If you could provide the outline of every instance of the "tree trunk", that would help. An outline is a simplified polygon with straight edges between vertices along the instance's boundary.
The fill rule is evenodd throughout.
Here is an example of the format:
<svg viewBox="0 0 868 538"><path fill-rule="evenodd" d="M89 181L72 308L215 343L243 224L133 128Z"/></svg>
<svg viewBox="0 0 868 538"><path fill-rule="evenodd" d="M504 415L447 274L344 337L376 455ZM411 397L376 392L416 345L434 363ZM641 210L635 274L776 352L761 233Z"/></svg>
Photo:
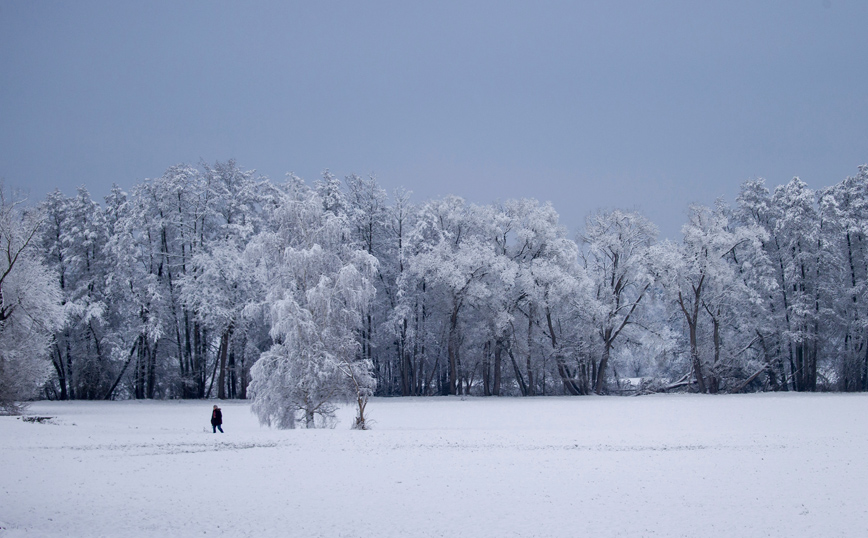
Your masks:
<svg viewBox="0 0 868 538"><path fill-rule="evenodd" d="M240 370L240 399L247 399L247 391L249 367L247 365L247 355L246 357L247 342L245 338L240 347L241 351Z"/></svg>
<svg viewBox="0 0 868 538"><path fill-rule="evenodd" d="M194 323L192 333L193 340L192 347L192 355L191 382L193 385L190 390L194 393L197 398L202 398L205 394L205 389L204 385L201 381L201 375L202 367L200 350L201 346L200 340L201 336L199 329L198 323Z"/></svg>
<svg viewBox="0 0 868 538"><path fill-rule="evenodd" d="M458 371L458 365L459 361L458 354L458 340L457 329L458 317L460 306L460 301L456 299L450 318L449 332L448 337L448 394L453 395L457 393Z"/></svg>
<svg viewBox="0 0 868 538"><path fill-rule="evenodd" d="M58 345L55 343L52 363L58 376L58 380L60 387L60 400L64 401L68 399L67 384L67 377L62 353Z"/></svg>
<svg viewBox="0 0 868 538"><path fill-rule="evenodd" d="M177 349L177 355L181 386L182 397L187 398L189 397L189 377L190 373L189 362L184 348L184 344L181 332L181 327L176 322L175 327L175 341ZM185 333L188 332L185 327ZM185 320L185 325L186 327L186 318Z"/></svg>
<svg viewBox="0 0 868 538"><path fill-rule="evenodd" d="M123 376L132 360L135 356L135 353L139 344L138 340L134 344L130 351L128 358L116 379L110 388L107 392L103 399L106 400L111 400L113 393L120 382L122 380Z"/></svg>
<svg viewBox="0 0 868 538"><path fill-rule="evenodd" d="M485 342L483 349L482 370L483 392L484 396L491 396L491 366L490 362L492 345L490 340Z"/></svg>
<svg viewBox="0 0 868 538"><path fill-rule="evenodd" d="M697 329L695 319L693 322L688 322L689 326L690 348L693 369L700 393L706 393L707 389L704 377L697 338Z"/></svg>
<svg viewBox="0 0 868 538"><path fill-rule="evenodd" d="M492 390L492 395L497 396L501 395L502 371L502 354L504 345L504 341L503 337L498 337L495 339L494 358L494 366Z"/></svg>
<svg viewBox="0 0 868 538"><path fill-rule="evenodd" d="M145 399L145 372L147 355L146 344L146 339L145 335L139 335L139 345L136 354L136 364L134 390L136 399Z"/></svg>
<svg viewBox="0 0 868 538"><path fill-rule="evenodd" d="M66 336L66 372L68 396L70 400L76 399L75 380L75 373L73 369L73 358L69 344L70 336L67 331Z"/></svg>
<svg viewBox="0 0 868 538"><path fill-rule="evenodd" d="M528 387L524 379L518 364L512 351L511 346L507 351L511 361L514 371L522 396L528 396L529 392Z"/></svg>
<svg viewBox="0 0 868 538"><path fill-rule="evenodd" d="M599 365L596 372L595 393L601 395L604 393L606 384L605 373L610 356L611 346L611 339L605 338L604 345Z"/></svg>
<svg viewBox="0 0 868 538"><path fill-rule="evenodd" d="M559 348L558 348L556 335L554 329L550 308L546 307L546 319L550 335L551 344L559 375L564 387L564 392L573 395L579 395L579 391L573 378L573 374L569 369Z"/></svg>
<svg viewBox="0 0 868 538"><path fill-rule="evenodd" d="M865 345L865 352L863 360L862 371L862 390L868 391L868 345ZM868 340L868 338L865 339Z"/></svg>
<svg viewBox="0 0 868 538"><path fill-rule="evenodd" d="M312 404L308 404L304 409L305 417L305 427L310 429L315 427L315 415Z"/></svg>
<svg viewBox="0 0 868 538"><path fill-rule="evenodd" d="M407 351L407 337L408 321L404 319L401 326L401 330L400 339L396 342L396 346L401 366L401 390L402 396L407 396L414 395L416 385L415 380L415 370L412 357Z"/></svg>
<svg viewBox="0 0 868 538"><path fill-rule="evenodd" d="M147 369L147 399L154 399L156 395L156 359L158 346L156 342L154 348L149 350L147 357L148 362Z"/></svg>
<svg viewBox="0 0 868 538"><path fill-rule="evenodd" d="M185 310L184 329L183 363L186 365L182 374L182 394L184 398L192 398L198 395L195 386L195 367L193 355L193 348L191 330L191 324L187 317L187 313Z"/></svg>
<svg viewBox="0 0 868 538"><path fill-rule="evenodd" d="M528 310L527 346L526 364L527 380L527 396L535 396L534 375L532 364L532 352L533 346L532 335L533 323L534 305L531 303Z"/></svg>
<svg viewBox="0 0 868 538"><path fill-rule="evenodd" d="M719 386L719 376L718 371L720 367L720 349L721 345L720 334L720 324L717 317L712 317L713 331L714 356L713 363L710 374L709 373L707 386L710 393L717 393Z"/></svg>
<svg viewBox="0 0 868 538"><path fill-rule="evenodd" d="M702 276L697 285L693 286L693 302L689 310L688 309L681 292L678 293L678 303L688 325L692 366L698 386L699 391L703 394L707 392L698 344L697 335L697 330L699 315L699 310L702 288L706 276Z"/></svg>
<svg viewBox="0 0 868 538"><path fill-rule="evenodd" d="M236 367L236 356L234 348L230 346L230 350L228 356L228 362L227 366L228 374L228 397L232 399L237 398L237 389L238 379Z"/></svg>
<svg viewBox="0 0 868 538"><path fill-rule="evenodd" d="M220 345L218 352L219 367L218 382L218 393L217 397L220 399L226 399L226 371L227 357L232 329L231 325L225 329L221 336Z"/></svg>

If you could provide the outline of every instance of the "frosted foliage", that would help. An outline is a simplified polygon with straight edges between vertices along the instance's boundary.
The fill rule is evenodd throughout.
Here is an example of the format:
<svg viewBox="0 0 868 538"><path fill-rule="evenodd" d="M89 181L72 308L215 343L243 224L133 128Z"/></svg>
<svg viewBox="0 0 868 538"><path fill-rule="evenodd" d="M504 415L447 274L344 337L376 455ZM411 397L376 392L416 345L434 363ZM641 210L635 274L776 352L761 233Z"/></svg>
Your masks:
<svg viewBox="0 0 868 538"><path fill-rule="evenodd" d="M250 390L254 398L253 409L262 423L282 428L292 428L300 421L307 427L327 424L336 402L358 394L360 390L370 393L370 364L358 357L359 345L356 331L360 326L363 313L375 293L371 280L377 261L367 253L346 247L340 240L348 232L340 226L342 221L325 207L318 195L310 191L295 191L277 211L279 226L275 233L260 234L248 247L250 255L258 259L256 273L267 293L266 300L270 334L275 343L253 367ZM362 380L358 387L352 376Z"/></svg>
<svg viewBox="0 0 868 538"><path fill-rule="evenodd" d="M17 306L9 317L0 324L0 401L30 399L50 375L51 365L48 359L51 331L57 329L59 320L65 319L60 304L60 294L52 275L30 255L17 260L16 269L3 280L4 308L14 302Z"/></svg>
<svg viewBox="0 0 868 538"><path fill-rule="evenodd" d="M515 268L518 287L533 301L544 307L554 308L563 298L571 296L578 299L587 285L586 274L578 265L578 247L575 242L566 237L566 230L558 224L558 215L550 204L541 205L535 200L509 200L505 204L505 213L509 220L509 228L515 230L515 242L506 244L506 255L517 263Z"/></svg>
<svg viewBox="0 0 868 538"><path fill-rule="evenodd" d="M203 252L194 256L192 262L193 272L181 281L183 292L182 297L185 304L195 310L208 325L218 330L223 330L240 322L241 313L254 292L253 276L248 269L242 250L232 241L217 241L208 252Z"/></svg>
<svg viewBox="0 0 868 538"><path fill-rule="evenodd" d="M732 378L742 377L744 367L749 365L750 355L742 352L756 336L751 331L739 326L745 313L749 313L758 300L757 292L748 286L746 277L752 265L758 263L764 234L755 226L734 226L730 224L726 208L721 205L714 210L701 206L691 206L688 223L683 226L683 244L660 250L659 264L660 272L666 275L663 281L687 324L693 374L701 391L716 392L726 387Z"/></svg>
<svg viewBox="0 0 868 538"><path fill-rule="evenodd" d="M4 331L9 342L0 352L21 357L28 342L43 350L48 341L53 372L42 393L57 399L255 397L255 408L262 421L282 427L323 424L335 402L352 398L362 416L367 396L455 394L528 395L667 391L868 390L868 167L830 187L813 190L798 178L772 189L760 178L744 181L735 206L689 207L680 239L658 242L656 227L638 212L615 209L590 215L575 242L561 225L553 205L526 198L477 206L456 196L410 204L410 193L399 190L390 198L374 179L352 175L341 180L326 171L312 187L292 174L279 186L231 162L172 166L160 177L135 184L129 196L116 187L100 206L83 187L72 198L53 192L40 206L43 218L30 250L16 260L27 274L4 276L4 305L15 287L40 304L53 288L15 282L49 277L63 294L54 329L39 333L32 319L8 317Z"/></svg>
<svg viewBox="0 0 868 538"><path fill-rule="evenodd" d="M585 230L581 238L583 247L581 257L587 276L591 279L593 288L593 299L585 305L591 324L595 327L594 346L600 357L596 367L597 375L594 384L594 392L601 393L606 390L608 361L612 348L619 339L631 336L631 332L640 331L645 324L639 323L651 287L657 276L653 268L653 247L657 234L657 229L651 222L638 213L616 210L606 213L599 213L588 218Z"/></svg>
<svg viewBox="0 0 868 538"><path fill-rule="evenodd" d="M47 359L52 333L63 325L64 315L60 305L61 295L54 276L39 260L33 247L32 240L39 225L38 215L23 215L15 204L7 201L3 192L0 208L0 285L0 413L16 411L15 401L31 398L50 374L50 363Z"/></svg>
<svg viewBox="0 0 868 538"><path fill-rule="evenodd" d="M250 391L254 395L252 409L258 417L261 423L283 429L294 428L302 419L307 427L328 425L335 409L336 389L343 383L336 363L325 356L317 354L316 349L307 354L294 345L275 344L269 351L264 353L253 367L252 372L253 380Z"/></svg>
<svg viewBox="0 0 868 538"><path fill-rule="evenodd" d="M52 361L59 380L45 389L47 394L58 392L60 398L100 398L105 396L117 375L114 362L109 358L116 353L119 340L115 327L123 327L118 315L125 302L122 295L114 297L108 281L113 272L112 258L106 250L110 235L118 220L117 198L105 209L91 199L87 190L81 187L75 197L67 198L55 190L41 206L44 216L38 239L43 255L43 262L55 273L63 294L63 304L67 322L63 329L55 333L52 349Z"/></svg>
<svg viewBox="0 0 868 538"><path fill-rule="evenodd" d="M836 230L826 245L826 253L834 255L822 269L829 281L824 287L824 292L830 299L826 313L830 331L838 334L831 349L841 360L833 366L835 375L845 390L864 390L867 378L864 361L868 321L863 309L868 299L868 254L866 250L868 221L868 166L861 166L858 175L850 177L823 192L820 198L821 217L827 227Z"/></svg>

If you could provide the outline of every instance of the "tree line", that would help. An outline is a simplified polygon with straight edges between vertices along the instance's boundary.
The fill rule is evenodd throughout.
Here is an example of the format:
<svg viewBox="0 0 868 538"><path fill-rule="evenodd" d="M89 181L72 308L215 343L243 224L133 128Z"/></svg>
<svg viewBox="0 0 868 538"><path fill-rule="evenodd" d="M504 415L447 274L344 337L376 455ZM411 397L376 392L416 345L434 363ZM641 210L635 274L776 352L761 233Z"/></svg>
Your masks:
<svg viewBox="0 0 868 538"><path fill-rule="evenodd" d="M526 199L477 206L454 196L414 203L406 190L387 195L374 178L350 176L341 181L327 172L311 186L291 174L280 185L230 162L177 166L124 192L117 186L98 204L83 187L71 198L55 190L35 208L3 196L0 280L0 392L8 403L37 386L40 397L58 399L187 398L253 398L262 421L290 427L298 419L309 425L329 416L331 402L346 395L366 396L607 394L686 390L710 393L771 390L868 390L868 167L830 187L814 191L798 178L770 190L761 179L744 181L734 205L690 206L681 241L659 241L656 226L637 212L614 209L591 214L576 237L566 231L552 205Z"/></svg>

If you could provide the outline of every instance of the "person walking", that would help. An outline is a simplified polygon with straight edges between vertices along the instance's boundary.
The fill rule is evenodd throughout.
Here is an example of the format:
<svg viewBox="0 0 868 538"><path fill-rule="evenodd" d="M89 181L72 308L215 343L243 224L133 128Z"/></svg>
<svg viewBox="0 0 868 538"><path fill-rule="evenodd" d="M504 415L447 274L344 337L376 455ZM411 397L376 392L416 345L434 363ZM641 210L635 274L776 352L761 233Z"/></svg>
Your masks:
<svg viewBox="0 0 868 538"><path fill-rule="evenodd" d="M212 429L212 433L216 433L219 428L220 433L224 433L222 429L222 412L220 408L216 405L214 405L213 408L211 420Z"/></svg>

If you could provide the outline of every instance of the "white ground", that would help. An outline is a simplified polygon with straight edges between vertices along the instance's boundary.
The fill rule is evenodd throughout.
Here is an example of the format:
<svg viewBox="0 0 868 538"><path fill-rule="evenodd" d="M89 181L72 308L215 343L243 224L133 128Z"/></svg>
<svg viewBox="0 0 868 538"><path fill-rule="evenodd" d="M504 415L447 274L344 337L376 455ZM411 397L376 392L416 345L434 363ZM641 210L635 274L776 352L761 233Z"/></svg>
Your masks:
<svg viewBox="0 0 868 538"><path fill-rule="evenodd" d="M0 417L0 537L64 536L85 537L195 536L386 537L442 536L446 537L701 536L868 536L868 395L768 394L737 396L679 396L510 399L374 399L368 406L375 430L364 432L348 430L353 410L344 408L336 429L279 431L261 428L245 403L222 402L226 434L211 434L208 424L212 402L41 402L32 405L27 414L54 416L53 424L26 423L13 417Z"/></svg>

